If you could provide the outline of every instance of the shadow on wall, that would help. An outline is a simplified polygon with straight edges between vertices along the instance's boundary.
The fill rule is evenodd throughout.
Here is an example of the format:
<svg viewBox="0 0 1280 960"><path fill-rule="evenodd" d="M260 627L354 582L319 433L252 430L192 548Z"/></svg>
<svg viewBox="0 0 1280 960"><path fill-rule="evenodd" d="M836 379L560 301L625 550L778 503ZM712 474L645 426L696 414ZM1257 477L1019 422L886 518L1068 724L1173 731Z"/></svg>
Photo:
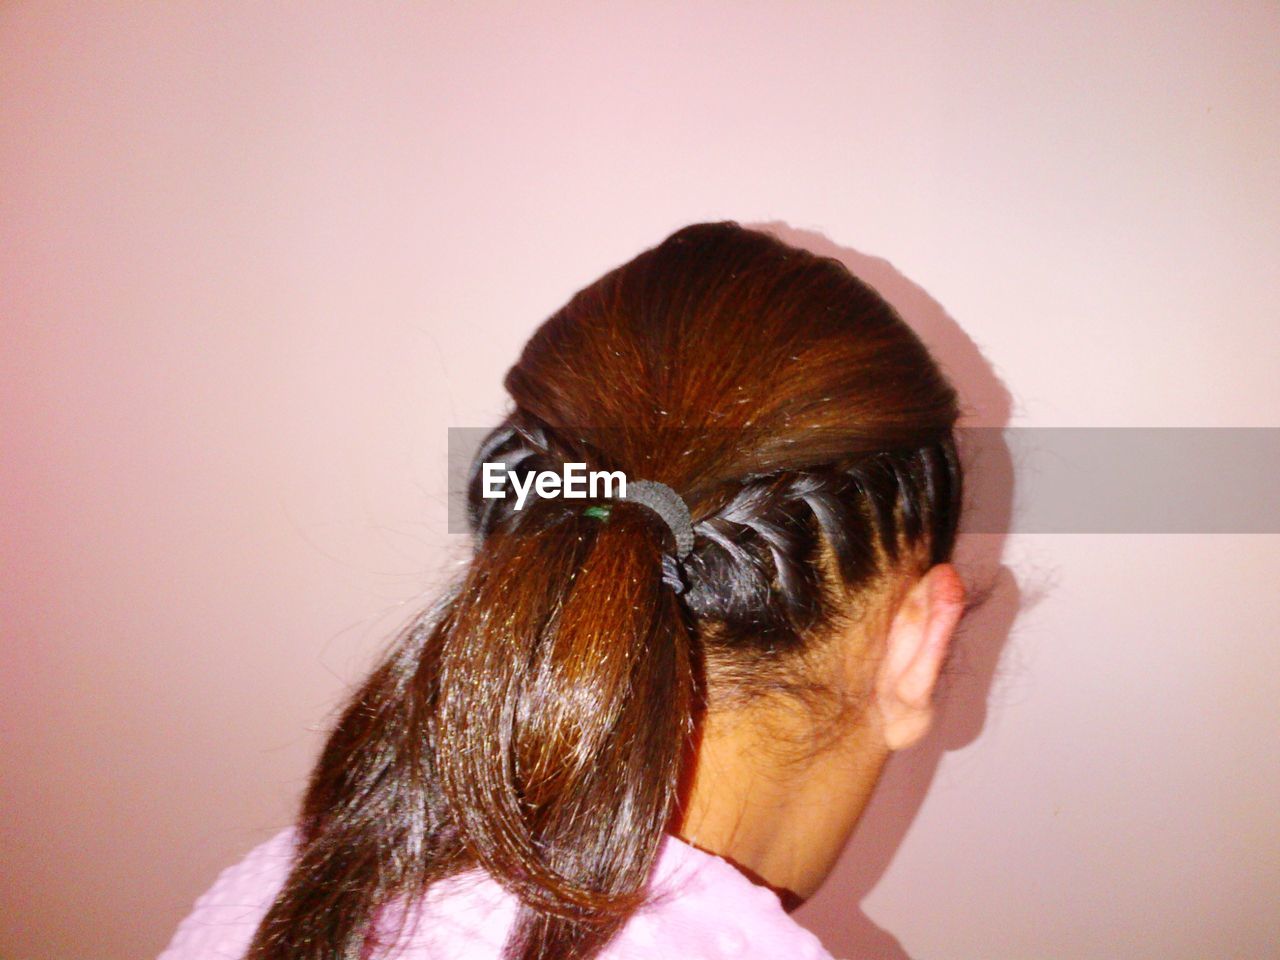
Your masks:
<svg viewBox="0 0 1280 960"><path fill-rule="evenodd" d="M864 913L861 904L889 867L919 811L944 753L970 745L980 734L986 721L987 705L1000 659L1015 619L1026 600L1010 570L1001 563L1006 533L966 533L964 522L954 558L969 592L979 602L965 617L956 636L946 678L939 694L939 708L933 730L920 744L892 758L850 842L825 886L797 912L796 917L819 936L836 956L872 956L880 960L912 960L899 941ZM936 301L887 262L835 244L818 233L796 229L777 222L743 224L773 234L788 243L838 260L890 302L928 347L960 394L963 411L960 427L981 427L982 444L966 447L963 431L959 442L966 472L965 514L970 516L980 504L983 530L1008 531L1013 501L1012 457L1000 430L1008 425L1012 409L1011 396L973 342Z"/></svg>

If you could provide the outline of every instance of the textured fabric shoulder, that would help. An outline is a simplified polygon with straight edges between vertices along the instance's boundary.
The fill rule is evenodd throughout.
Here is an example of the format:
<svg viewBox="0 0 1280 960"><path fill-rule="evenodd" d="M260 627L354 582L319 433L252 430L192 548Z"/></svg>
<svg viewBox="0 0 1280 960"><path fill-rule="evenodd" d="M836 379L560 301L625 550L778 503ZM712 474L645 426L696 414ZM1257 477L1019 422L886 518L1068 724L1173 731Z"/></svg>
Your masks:
<svg viewBox="0 0 1280 960"><path fill-rule="evenodd" d="M197 899L192 911L178 926L168 946L159 956L160 960L240 960L246 952L257 927L282 887L291 868L296 848L296 830L289 827L256 847L239 862L223 870L209 889Z"/></svg>
<svg viewBox="0 0 1280 960"><path fill-rule="evenodd" d="M650 882L650 898L599 956L601 960L806 960L834 960L815 935L790 918L773 892L749 880L728 862L670 835L665 837ZM380 911L366 960L497 960L517 911L516 899L478 869L435 883L425 896L410 905L397 900ZM159 960L242 960L258 925L285 882L294 854L297 833L289 828L259 846L237 864L224 870L180 925Z"/></svg>

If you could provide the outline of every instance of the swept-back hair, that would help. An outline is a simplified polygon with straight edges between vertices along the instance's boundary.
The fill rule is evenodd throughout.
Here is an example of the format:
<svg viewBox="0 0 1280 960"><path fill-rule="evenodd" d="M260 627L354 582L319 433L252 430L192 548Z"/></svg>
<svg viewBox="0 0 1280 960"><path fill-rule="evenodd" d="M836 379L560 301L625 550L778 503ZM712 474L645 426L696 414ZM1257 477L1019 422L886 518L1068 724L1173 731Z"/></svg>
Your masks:
<svg viewBox="0 0 1280 960"><path fill-rule="evenodd" d="M534 333L504 381L515 407L482 445L487 459L534 471L576 462L670 485L688 502L696 536L679 595L662 581L667 528L639 505L617 501L604 521L577 500L543 498L514 511L512 500L481 499L478 473L472 476L469 505L477 541L470 565L439 602L408 626L341 715L313 772L301 809L297 862L252 942L249 960L357 960L368 946L379 909L394 899L418 897L436 880L479 866L519 898L520 909L506 948L511 960L590 958L613 936L640 902L663 835L676 812L682 769L709 685L768 688L817 631L839 614L824 566L854 594L897 563L921 571L950 558L959 520L962 475L954 446L957 396L921 342L884 299L841 264L733 222L690 224L578 292Z"/></svg>

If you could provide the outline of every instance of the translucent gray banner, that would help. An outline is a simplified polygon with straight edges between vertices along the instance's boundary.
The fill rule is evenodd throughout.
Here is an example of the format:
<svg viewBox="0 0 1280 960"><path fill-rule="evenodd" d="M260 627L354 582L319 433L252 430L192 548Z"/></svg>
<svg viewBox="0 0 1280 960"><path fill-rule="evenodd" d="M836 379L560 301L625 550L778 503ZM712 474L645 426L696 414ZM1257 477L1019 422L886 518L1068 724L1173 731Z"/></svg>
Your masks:
<svg viewBox="0 0 1280 960"><path fill-rule="evenodd" d="M976 533L1280 533L1280 428L1191 427L1155 428L960 428L956 436L965 470L966 492L962 531ZM466 490L473 459L491 428L450 428L448 441L449 503L448 532L467 534Z"/></svg>

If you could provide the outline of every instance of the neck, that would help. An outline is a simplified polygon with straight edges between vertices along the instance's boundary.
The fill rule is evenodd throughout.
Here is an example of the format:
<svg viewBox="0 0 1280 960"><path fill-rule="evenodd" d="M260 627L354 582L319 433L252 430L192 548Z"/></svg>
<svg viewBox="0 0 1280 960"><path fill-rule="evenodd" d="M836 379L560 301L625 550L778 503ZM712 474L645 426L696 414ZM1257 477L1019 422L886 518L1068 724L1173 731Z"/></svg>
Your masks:
<svg viewBox="0 0 1280 960"><path fill-rule="evenodd" d="M883 744L860 724L816 755L801 759L782 755L778 744L790 741L778 729L788 721L773 715L763 725L754 710L707 716L678 835L693 845L727 859L752 878L775 889L791 907L810 897L830 873L869 799L888 753Z"/></svg>

